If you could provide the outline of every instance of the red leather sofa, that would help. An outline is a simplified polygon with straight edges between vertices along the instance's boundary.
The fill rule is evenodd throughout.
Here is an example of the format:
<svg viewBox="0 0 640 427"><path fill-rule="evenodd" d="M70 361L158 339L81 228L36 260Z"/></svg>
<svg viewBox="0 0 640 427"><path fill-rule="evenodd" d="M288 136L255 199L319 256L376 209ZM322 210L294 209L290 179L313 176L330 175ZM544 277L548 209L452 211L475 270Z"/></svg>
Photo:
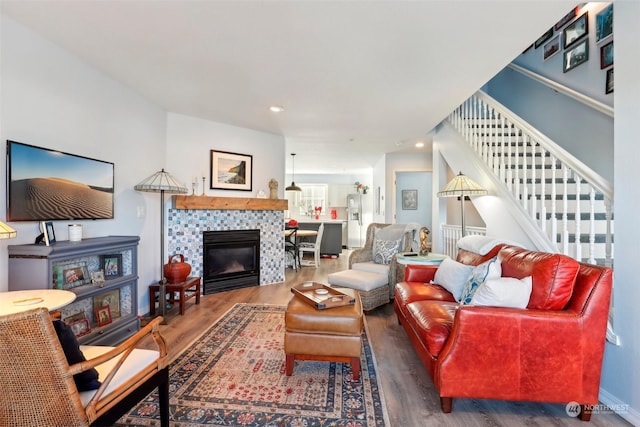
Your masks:
<svg viewBox="0 0 640 427"><path fill-rule="evenodd" d="M526 309L460 305L449 292L439 285L431 283L438 267L411 265L406 266L404 281L396 284L394 306L399 321L438 390L443 412L452 412L452 398L470 398L561 403L576 402L581 405L580 418L587 422L590 418L589 405L597 405L612 283L612 270L605 267L581 263L560 254L531 251L515 246L499 244L483 256L460 249L455 260L468 265L478 265L496 256L501 260L502 277L521 278L532 275L532 293Z"/></svg>

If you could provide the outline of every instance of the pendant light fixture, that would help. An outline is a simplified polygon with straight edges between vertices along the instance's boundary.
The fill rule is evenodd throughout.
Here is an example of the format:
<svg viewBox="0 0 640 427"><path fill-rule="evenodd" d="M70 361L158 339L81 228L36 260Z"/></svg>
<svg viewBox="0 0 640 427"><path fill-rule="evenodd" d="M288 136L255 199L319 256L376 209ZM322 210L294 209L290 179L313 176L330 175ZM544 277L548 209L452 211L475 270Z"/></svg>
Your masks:
<svg viewBox="0 0 640 427"><path fill-rule="evenodd" d="M302 190L300 187L295 184L295 153L291 153L292 159L292 181L291 185L285 188L285 191L294 191L301 192Z"/></svg>

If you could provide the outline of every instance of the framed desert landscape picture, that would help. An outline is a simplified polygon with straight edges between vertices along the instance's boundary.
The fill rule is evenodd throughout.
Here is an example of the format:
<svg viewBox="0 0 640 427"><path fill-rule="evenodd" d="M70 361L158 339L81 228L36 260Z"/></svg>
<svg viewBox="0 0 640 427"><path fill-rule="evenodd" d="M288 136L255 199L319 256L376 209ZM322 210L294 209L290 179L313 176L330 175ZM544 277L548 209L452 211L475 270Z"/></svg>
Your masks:
<svg viewBox="0 0 640 427"><path fill-rule="evenodd" d="M114 167L113 163L67 153L52 149L39 147L14 141L7 141L7 187L8 191L7 220L12 221L34 221L84 219L112 219L114 215Z"/></svg>

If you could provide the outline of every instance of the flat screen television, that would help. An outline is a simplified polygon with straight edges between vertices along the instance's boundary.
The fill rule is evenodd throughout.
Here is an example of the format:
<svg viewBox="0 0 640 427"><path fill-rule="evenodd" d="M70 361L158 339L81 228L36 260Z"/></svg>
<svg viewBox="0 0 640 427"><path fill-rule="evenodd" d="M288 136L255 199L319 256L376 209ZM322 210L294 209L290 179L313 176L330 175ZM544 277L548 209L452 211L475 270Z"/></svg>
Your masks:
<svg viewBox="0 0 640 427"><path fill-rule="evenodd" d="M7 140L7 221L77 220L88 219L112 219L114 214L114 163Z"/></svg>

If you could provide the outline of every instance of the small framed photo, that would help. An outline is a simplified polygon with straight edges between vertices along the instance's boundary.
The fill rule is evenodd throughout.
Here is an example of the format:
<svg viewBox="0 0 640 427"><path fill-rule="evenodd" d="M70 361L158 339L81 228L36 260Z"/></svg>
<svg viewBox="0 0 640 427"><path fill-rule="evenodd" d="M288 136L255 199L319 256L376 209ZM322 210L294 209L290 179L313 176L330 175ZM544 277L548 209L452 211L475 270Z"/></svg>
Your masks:
<svg viewBox="0 0 640 427"><path fill-rule="evenodd" d="M588 60L588 39L585 39L573 48L569 50L564 51L563 72L567 72Z"/></svg>
<svg viewBox="0 0 640 427"><path fill-rule="evenodd" d="M94 271L90 272L91 279L91 283L96 284L104 284L105 280L104 271L102 270L96 270L98 271Z"/></svg>
<svg viewBox="0 0 640 427"><path fill-rule="evenodd" d="M90 333L91 331L89 320L84 318L72 322L68 324L72 330L76 337L81 337Z"/></svg>
<svg viewBox="0 0 640 427"><path fill-rule="evenodd" d="M548 59L557 53L560 49L560 44L559 35L556 35L553 39L546 44L544 45L543 52L543 60L547 60Z"/></svg>
<svg viewBox="0 0 640 427"><path fill-rule="evenodd" d="M107 325L112 323L112 319L109 305L105 306L97 307L95 310L95 314L96 322L99 327Z"/></svg>
<svg viewBox="0 0 640 427"><path fill-rule="evenodd" d="M248 155L222 151L210 150L210 189L216 189L250 191L252 190L252 155Z"/></svg>
<svg viewBox="0 0 640 427"><path fill-rule="evenodd" d="M579 41L582 37L588 34L588 12L586 12L563 30L563 35L564 47L565 49L573 45Z"/></svg>
<svg viewBox="0 0 640 427"><path fill-rule="evenodd" d="M605 94L609 94L614 92L614 68L611 68L607 70L606 75L606 81Z"/></svg>
<svg viewBox="0 0 640 427"><path fill-rule="evenodd" d="M107 280L110 279L122 276L123 275L122 268L122 254L112 254L108 255L101 255L101 264L104 275Z"/></svg>
<svg viewBox="0 0 640 427"><path fill-rule="evenodd" d="M62 273L60 277L61 281L59 289L70 289L90 283L90 275L89 275L86 262L79 262L77 263L72 263L63 265L59 267Z"/></svg>
<svg viewBox="0 0 640 427"><path fill-rule="evenodd" d="M86 315L84 311L81 311L74 314L63 319L63 322L69 325L79 320L86 319Z"/></svg>
<svg viewBox="0 0 640 427"><path fill-rule="evenodd" d="M553 36L554 31L552 27L550 29L537 39L534 44L535 48L536 49L542 45Z"/></svg>
<svg viewBox="0 0 640 427"><path fill-rule="evenodd" d="M600 48L600 68L603 69L613 65L614 60L614 56L613 41L609 42Z"/></svg>
<svg viewBox="0 0 640 427"><path fill-rule="evenodd" d="M596 42L600 42L612 34L613 30L613 3L596 15Z"/></svg>
<svg viewBox="0 0 640 427"><path fill-rule="evenodd" d="M110 310L110 314L112 318L116 318L120 317L120 289L115 289L93 297L93 307L101 307L108 306Z"/></svg>
<svg viewBox="0 0 640 427"><path fill-rule="evenodd" d="M41 223L41 227L43 235L45 245L47 246L54 245L56 242L55 233L53 225L54 224L50 221L42 221Z"/></svg>
<svg viewBox="0 0 640 427"><path fill-rule="evenodd" d="M402 190L402 210L417 210L417 190Z"/></svg>

